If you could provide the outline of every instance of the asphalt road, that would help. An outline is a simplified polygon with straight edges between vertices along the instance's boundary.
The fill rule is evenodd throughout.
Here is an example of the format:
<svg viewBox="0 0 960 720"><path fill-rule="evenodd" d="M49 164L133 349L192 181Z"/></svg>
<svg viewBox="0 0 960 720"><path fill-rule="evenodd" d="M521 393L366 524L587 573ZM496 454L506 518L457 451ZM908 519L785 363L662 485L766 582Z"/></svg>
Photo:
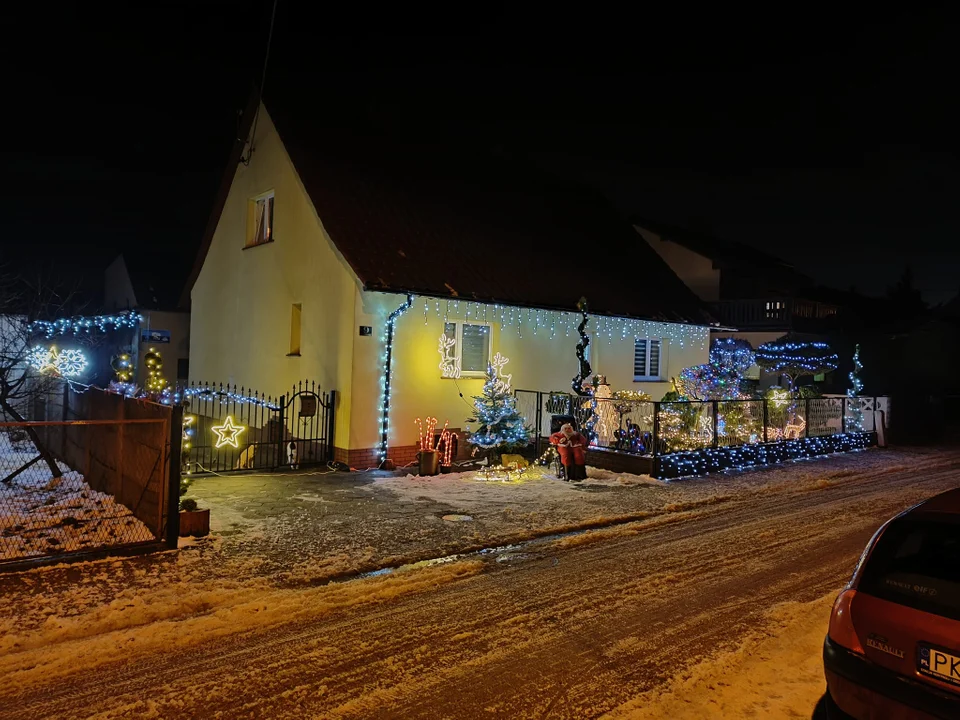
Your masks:
<svg viewBox="0 0 960 720"><path fill-rule="evenodd" d="M377 603L363 603L315 618L243 630L202 644L142 654L129 661L86 668L79 661L75 671L22 685L0 682L0 717L25 719L87 717L238 718L370 717L387 718L595 718L658 686L708 656L739 641L775 603L788 600L809 601L841 587L873 531L885 518L934 493L960 485L960 454L920 458L914 467L842 473L819 486L780 486L714 503L701 502L673 515L561 541L539 542L506 557L487 559L479 572Z"/></svg>

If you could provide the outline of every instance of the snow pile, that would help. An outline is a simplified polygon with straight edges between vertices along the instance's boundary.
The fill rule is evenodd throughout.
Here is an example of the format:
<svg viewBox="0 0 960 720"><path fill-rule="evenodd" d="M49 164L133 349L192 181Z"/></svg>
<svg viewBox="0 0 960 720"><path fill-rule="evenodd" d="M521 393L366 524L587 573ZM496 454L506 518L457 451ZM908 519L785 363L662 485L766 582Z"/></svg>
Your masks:
<svg viewBox="0 0 960 720"><path fill-rule="evenodd" d="M70 471L55 480L44 461L39 461L5 483L0 481L0 561L36 557L112 545L154 540L152 532L124 506L116 502L112 496L92 490L79 472ZM0 432L0 478L5 478L38 455L30 440L11 440L8 432Z"/></svg>
<svg viewBox="0 0 960 720"><path fill-rule="evenodd" d="M825 685L821 655L821 649L835 592L810 603L786 602L770 610L770 624L735 651L722 653L698 664L670 682L666 689L647 693L609 713L607 717L637 720L658 718L695 719L718 717L809 718L823 693Z"/></svg>
<svg viewBox="0 0 960 720"><path fill-rule="evenodd" d="M666 484L649 476L613 472L592 467L587 468L587 479L578 483L565 482L544 468L533 467L522 477L508 481L489 480L478 476L476 471L443 474L435 476L407 475L403 477L390 477L378 478L368 488L375 490L385 489L394 493L403 501L429 500L465 509L501 504L540 504L551 501L569 502L583 496L585 491L595 488L636 486L645 485L662 486Z"/></svg>

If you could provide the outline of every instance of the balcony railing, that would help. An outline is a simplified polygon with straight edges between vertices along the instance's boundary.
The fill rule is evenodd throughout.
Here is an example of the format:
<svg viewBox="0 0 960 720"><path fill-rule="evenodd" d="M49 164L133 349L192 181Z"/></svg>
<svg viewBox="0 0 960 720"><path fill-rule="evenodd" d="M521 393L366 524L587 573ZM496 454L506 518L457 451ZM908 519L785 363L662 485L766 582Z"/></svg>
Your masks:
<svg viewBox="0 0 960 720"><path fill-rule="evenodd" d="M721 301L712 304L712 308L717 317L724 323L740 329L758 329L785 330L794 329L797 323L808 325L837 314L839 309L834 305L796 298L772 298L766 299Z"/></svg>

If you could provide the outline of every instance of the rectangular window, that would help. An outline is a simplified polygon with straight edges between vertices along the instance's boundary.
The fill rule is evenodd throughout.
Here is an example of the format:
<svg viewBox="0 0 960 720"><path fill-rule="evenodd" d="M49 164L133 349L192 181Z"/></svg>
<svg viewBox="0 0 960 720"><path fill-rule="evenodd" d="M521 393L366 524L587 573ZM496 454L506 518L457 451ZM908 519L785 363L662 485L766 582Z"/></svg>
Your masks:
<svg viewBox="0 0 960 720"><path fill-rule="evenodd" d="M289 355L294 356L299 356L301 352L301 303L292 304L291 315L290 346Z"/></svg>
<svg viewBox="0 0 960 720"><path fill-rule="evenodd" d="M481 377L485 375L490 361L490 327L485 324L461 322L446 322L444 328L444 335L453 342L447 356L458 370L460 377ZM445 371L444 376L457 376L455 372Z"/></svg>
<svg viewBox="0 0 960 720"><path fill-rule="evenodd" d="M634 364L634 381L656 381L661 379L661 339L637 339L635 343Z"/></svg>
<svg viewBox="0 0 960 720"><path fill-rule="evenodd" d="M274 210L274 193L269 194L253 199L249 202L247 239L245 247L251 247L271 242L273 238Z"/></svg>

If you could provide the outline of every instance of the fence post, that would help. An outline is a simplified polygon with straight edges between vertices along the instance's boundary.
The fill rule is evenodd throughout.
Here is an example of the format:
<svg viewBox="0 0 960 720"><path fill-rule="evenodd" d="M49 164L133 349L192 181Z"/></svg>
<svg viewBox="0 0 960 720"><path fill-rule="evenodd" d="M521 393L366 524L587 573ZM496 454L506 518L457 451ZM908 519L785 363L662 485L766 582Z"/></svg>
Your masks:
<svg viewBox="0 0 960 720"><path fill-rule="evenodd" d="M809 422L809 403L810 399L806 398L804 401L804 437L810 437Z"/></svg>
<svg viewBox="0 0 960 720"><path fill-rule="evenodd" d="M165 541L168 547L176 548L178 544L180 526L179 521L180 478L181 468L181 446L183 430L183 407L178 404L172 407L171 411L168 437L169 447L169 460L166 474L167 480L167 509Z"/></svg>
<svg viewBox="0 0 960 720"><path fill-rule="evenodd" d="M718 401L714 400L711 401L713 414L713 436L712 447L717 449L719 442L719 434L718 411Z"/></svg>
<svg viewBox="0 0 960 720"><path fill-rule="evenodd" d="M654 403L653 439L653 455L657 457L660 453L660 401L655 401Z"/></svg>
<svg viewBox="0 0 960 720"><path fill-rule="evenodd" d="M327 462L334 461L334 450L335 446L334 442L335 428L336 398L337 390L330 390L329 395L329 405L326 409L327 415L326 421L327 429L326 427L327 436L326 440L327 446Z"/></svg>
<svg viewBox="0 0 960 720"><path fill-rule="evenodd" d="M768 425L769 421L768 408L768 402L765 397L762 401L762 424L763 422L762 432L763 442L768 443Z"/></svg>
<svg viewBox="0 0 960 720"><path fill-rule="evenodd" d="M285 417L287 404L287 396L286 393L279 395L277 400L278 408L278 428L277 451L275 457L274 470L279 469L285 457L285 443L286 421Z"/></svg>
<svg viewBox="0 0 960 720"><path fill-rule="evenodd" d="M541 441L543 418L543 391L536 391L537 410L535 416L535 425L536 429L535 438L535 445L534 456L539 458L541 453Z"/></svg>
<svg viewBox="0 0 960 720"><path fill-rule="evenodd" d="M846 435L847 429L847 398L843 397L841 400L841 432Z"/></svg>

